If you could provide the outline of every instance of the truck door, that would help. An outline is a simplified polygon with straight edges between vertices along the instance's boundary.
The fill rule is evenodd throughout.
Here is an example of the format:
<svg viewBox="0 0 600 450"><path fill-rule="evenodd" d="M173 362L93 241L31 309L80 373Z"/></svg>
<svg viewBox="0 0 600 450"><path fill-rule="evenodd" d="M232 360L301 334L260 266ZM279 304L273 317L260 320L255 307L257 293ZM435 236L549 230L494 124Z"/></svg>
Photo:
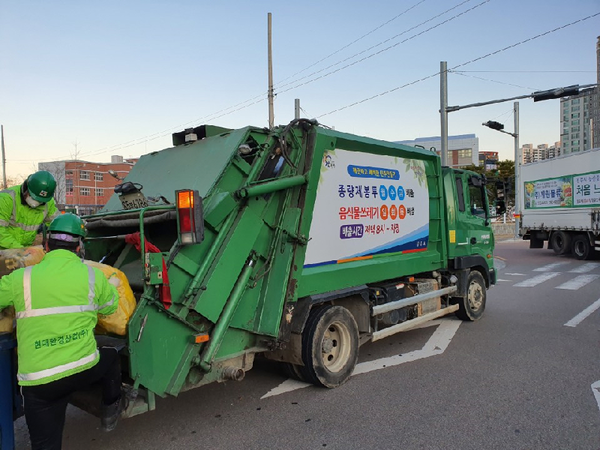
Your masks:
<svg viewBox="0 0 600 450"><path fill-rule="evenodd" d="M454 250L450 252L455 256L481 255L486 261L491 248L492 237L489 222L489 208L483 179L475 174L456 171L454 175L456 194L456 237Z"/></svg>
<svg viewBox="0 0 600 450"><path fill-rule="evenodd" d="M468 197L468 205L465 217L466 233L468 237L470 250L470 255L478 254L482 256L487 260L486 256L491 250L490 244L492 239L490 225L489 205L487 199L484 179L476 175L467 175Z"/></svg>

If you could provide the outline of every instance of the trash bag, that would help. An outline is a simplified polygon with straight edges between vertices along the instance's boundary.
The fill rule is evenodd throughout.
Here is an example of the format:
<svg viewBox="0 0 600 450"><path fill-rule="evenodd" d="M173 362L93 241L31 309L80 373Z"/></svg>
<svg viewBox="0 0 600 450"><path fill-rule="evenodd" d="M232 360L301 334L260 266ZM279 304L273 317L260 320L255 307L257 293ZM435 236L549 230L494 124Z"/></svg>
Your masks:
<svg viewBox="0 0 600 450"><path fill-rule="evenodd" d="M126 335L128 322L136 307L136 301L132 290L126 277L123 272L113 267L93 261L83 260L86 265L100 269L107 279L115 276L118 281L116 287L119 294L119 300L117 312L107 316L101 315L98 316L98 323L95 331L99 334L105 334L110 333L120 335Z"/></svg>
<svg viewBox="0 0 600 450"><path fill-rule="evenodd" d="M42 260L45 254L43 247L41 245L14 249L6 249L0 250L0 277L8 274L17 269L37 264ZM0 311L0 332L12 332L15 325L14 319L15 317L14 309L12 306Z"/></svg>

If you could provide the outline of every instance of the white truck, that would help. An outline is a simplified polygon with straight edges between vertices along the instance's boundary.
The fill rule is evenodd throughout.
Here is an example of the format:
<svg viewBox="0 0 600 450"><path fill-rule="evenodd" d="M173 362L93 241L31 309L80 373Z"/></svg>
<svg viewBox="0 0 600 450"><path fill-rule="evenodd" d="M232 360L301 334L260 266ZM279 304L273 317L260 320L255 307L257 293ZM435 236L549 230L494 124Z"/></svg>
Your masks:
<svg viewBox="0 0 600 450"><path fill-rule="evenodd" d="M530 241L530 248L543 248L544 241L548 241L548 248L560 255L572 253L577 259L586 260L600 256L600 148L584 151L521 166L520 185L521 208L520 228L523 239Z"/></svg>

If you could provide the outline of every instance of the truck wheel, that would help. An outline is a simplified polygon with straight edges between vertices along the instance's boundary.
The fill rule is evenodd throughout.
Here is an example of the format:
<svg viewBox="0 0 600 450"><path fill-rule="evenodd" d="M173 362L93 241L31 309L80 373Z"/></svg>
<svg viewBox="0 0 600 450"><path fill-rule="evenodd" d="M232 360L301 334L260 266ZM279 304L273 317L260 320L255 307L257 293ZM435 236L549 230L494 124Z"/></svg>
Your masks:
<svg viewBox="0 0 600 450"><path fill-rule="evenodd" d="M573 255L579 260L586 260L591 259L595 252L590 243L589 239L586 235L580 234L575 237L573 241L572 246Z"/></svg>
<svg viewBox="0 0 600 450"><path fill-rule="evenodd" d="M571 238L570 234L562 231L557 231L552 234L550 241L551 246L556 254L561 255L565 254L569 252L571 248Z"/></svg>
<svg viewBox="0 0 600 450"><path fill-rule="evenodd" d="M306 382L306 381L300 370L301 366L291 363L280 363L282 364L285 375L291 378Z"/></svg>
<svg viewBox="0 0 600 450"><path fill-rule="evenodd" d="M352 314L345 307L327 305L311 311L302 335L302 358L305 366L298 366L299 371L304 380L313 384L329 388L334 388L344 383L351 375L357 363L359 342L358 327Z"/></svg>
<svg viewBox="0 0 600 450"><path fill-rule="evenodd" d="M482 315L484 311L486 302L486 288L484 279L479 271L474 270L469 273L468 281L467 294L465 298L459 298L459 309L456 313L456 316L465 321L474 321L479 319Z"/></svg>

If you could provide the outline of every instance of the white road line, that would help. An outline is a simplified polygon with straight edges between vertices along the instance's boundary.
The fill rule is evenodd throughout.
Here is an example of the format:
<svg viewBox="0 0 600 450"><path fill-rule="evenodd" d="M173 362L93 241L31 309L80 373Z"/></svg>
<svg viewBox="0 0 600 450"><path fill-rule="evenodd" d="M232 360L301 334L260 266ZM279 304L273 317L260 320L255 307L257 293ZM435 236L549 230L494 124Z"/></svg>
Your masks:
<svg viewBox="0 0 600 450"><path fill-rule="evenodd" d="M585 319L599 308L600 308L600 299L599 299L591 305L568 322L564 324L564 326L575 327Z"/></svg>
<svg viewBox="0 0 600 450"><path fill-rule="evenodd" d="M499 279L495 280L498 282L509 282L514 280Z"/></svg>
<svg viewBox="0 0 600 450"><path fill-rule="evenodd" d="M556 287L556 289L577 290L586 285L590 283L600 277L600 275L592 274L585 275L580 275Z"/></svg>
<svg viewBox="0 0 600 450"><path fill-rule="evenodd" d="M518 273L505 273L505 275L516 276L523 276L526 274Z"/></svg>
<svg viewBox="0 0 600 450"><path fill-rule="evenodd" d="M569 262L558 262L556 263L549 264L535 269L533 271L542 272L552 271L560 267L571 263Z"/></svg>
<svg viewBox="0 0 600 450"><path fill-rule="evenodd" d="M599 410L600 408L600 380L592 384L591 387L597 403Z"/></svg>
<svg viewBox="0 0 600 450"><path fill-rule="evenodd" d="M571 273L584 273L589 272L599 267L600 267L600 263L587 263L568 271Z"/></svg>
<svg viewBox="0 0 600 450"><path fill-rule="evenodd" d="M514 285L516 287L533 287L544 282L549 280L560 274L560 272L549 272L547 273L541 274L527 280L525 280Z"/></svg>
<svg viewBox="0 0 600 450"><path fill-rule="evenodd" d="M438 327L422 349L399 355L392 356L357 364L352 376L402 364L441 354L445 351L458 329L463 321L456 319L449 319L447 318L426 323L414 329L434 326ZM313 384L306 383L291 379L288 379L261 397L263 399L310 386Z"/></svg>

